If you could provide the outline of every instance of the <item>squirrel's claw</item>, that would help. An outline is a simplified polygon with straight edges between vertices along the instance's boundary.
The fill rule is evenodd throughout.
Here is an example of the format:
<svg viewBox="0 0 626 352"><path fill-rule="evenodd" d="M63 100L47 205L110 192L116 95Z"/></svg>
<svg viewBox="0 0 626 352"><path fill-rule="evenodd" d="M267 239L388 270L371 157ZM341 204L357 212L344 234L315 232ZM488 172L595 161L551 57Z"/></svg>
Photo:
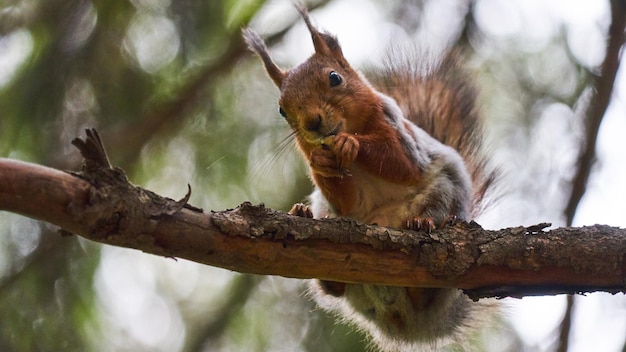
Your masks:
<svg viewBox="0 0 626 352"><path fill-rule="evenodd" d="M406 221L406 225L407 229L418 231L422 230L430 234L432 230L436 229L435 224L432 218L428 217L423 218L416 216Z"/></svg>
<svg viewBox="0 0 626 352"><path fill-rule="evenodd" d="M358 156L359 146L359 142L353 135L343 132L338 133L333 140L332 148L337 158L339 170L347 170Z"/></svg>
<svg viewBox="0 0 626 352"><path fill-rule="evenodd" d="M440 227L451 226L455 225L457 223L458 219L456 215L450 215L444 219Z"/></svg>
<svg viewBox="0 0 626 352"><path fill-rule="evenodd" d="M300 216L298 217L312 218L314 217L313 213L309 206L301 203L297 203L292 206L288 213L291 215Z"/></svg>
<svg viewBox="0 0 626 352"><path fill-rule="evenodd" d="M343 177L349 175L346 170L341 168L338 158L334 151L330 149L328 145L322 145L312 150L309 157L309 164L313 172L325 177Z"/></svg>
<svg viewBox="0 0 626 352"><path fill-rule="evenodd" d="M418 231L422 230L430 234L433 229L442 228L448 226L453 226L457 221L457 215L450 215L444 219L438 227L435 225L435 221L430 217L424 217L416 216L412 218L407 220L406 224L406 228L412 230Z"/></svg>
<svg viewBox="0 0 626 352"><path fill-rule="evenodd" d="M340 177L351 176L349 168L357 157L359 149L359 142L354 136L340 131L339 134L332 136L332 141L326 141L322 143L317 147L312 150L309 156L310 166L314 172L325 177Z"/></svg>

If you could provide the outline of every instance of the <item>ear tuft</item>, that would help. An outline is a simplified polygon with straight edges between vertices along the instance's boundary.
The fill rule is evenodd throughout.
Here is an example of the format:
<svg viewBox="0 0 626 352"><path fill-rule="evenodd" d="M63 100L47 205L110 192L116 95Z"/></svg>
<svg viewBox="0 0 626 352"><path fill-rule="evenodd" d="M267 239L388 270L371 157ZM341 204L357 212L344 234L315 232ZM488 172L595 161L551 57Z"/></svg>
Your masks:
<svg viewBox="0 0 626 352"><path fill-rule="evenodd" d="M250 50L254 52L260 57L264 64L266 71L276 86L280 88L286 75L273 61L269 55L266 44L260 36L250 28L244 28L242 31L242 35Z"/></svg>
<svg viewBox="0 0 626 352"><path fill-rule="evenodd" d="M339 43L336 37L328 33L318 31L312 24L306 8L301 4L297 4L296 7L298 11L301 15L308 29L311 34L316 53L328 56L332 56L340 62L344 62L346 61L344 57Z"/></svg>

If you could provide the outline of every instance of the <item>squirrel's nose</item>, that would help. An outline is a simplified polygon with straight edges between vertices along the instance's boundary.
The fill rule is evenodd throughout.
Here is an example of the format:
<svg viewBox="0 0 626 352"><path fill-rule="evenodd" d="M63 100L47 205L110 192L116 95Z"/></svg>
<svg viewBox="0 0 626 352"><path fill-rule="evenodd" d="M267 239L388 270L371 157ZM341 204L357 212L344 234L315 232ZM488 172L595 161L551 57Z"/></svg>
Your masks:
<svg viewBox="0 0 626 352"><path fill-rule="evenodd" d="M322 122L322 116L319 114L315 114L317 115L310 116L305 119L303 126L304 129L308 131L316 131L320 129Z"/></svg>

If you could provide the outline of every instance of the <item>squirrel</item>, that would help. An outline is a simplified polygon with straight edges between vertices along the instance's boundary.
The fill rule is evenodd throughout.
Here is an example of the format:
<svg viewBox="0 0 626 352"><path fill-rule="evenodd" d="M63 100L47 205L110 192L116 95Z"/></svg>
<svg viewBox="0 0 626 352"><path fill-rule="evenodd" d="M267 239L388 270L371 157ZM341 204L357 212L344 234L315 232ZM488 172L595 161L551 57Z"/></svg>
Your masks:
<svg viewBox="0 0 626 352"><path fill-rule="evenodd" d="M456 220L469 221L480 206L480 202L494 180L495 172L488 171L487 162L480 152L483 136L476 106L477 97L476 90L458 63L458 53L449 53L436 65L422 65L411 55L391 56L386 66L375 70L368 79L348 63L335 36L317 30L312 24L305 8L298 6L299 11L312 37L315 53L302 64L289 70L282 70L271 59L266 44L257 33L248 28L243 30L243 36L250 49L260 57L269 76L280 91L279 111L293 131L299 149L308 162L315 189L310 197L311 205L295 204L290 213L297 215L321 218L329 216L351 218L364 223L397 228L421 229L429 232ZM471 302L459 289L438 288L396 287L311 280L308 290L318 305L353 323L366 332L380 349L391 351L438 345L459 336L472 321L476 303Z"/></svg>

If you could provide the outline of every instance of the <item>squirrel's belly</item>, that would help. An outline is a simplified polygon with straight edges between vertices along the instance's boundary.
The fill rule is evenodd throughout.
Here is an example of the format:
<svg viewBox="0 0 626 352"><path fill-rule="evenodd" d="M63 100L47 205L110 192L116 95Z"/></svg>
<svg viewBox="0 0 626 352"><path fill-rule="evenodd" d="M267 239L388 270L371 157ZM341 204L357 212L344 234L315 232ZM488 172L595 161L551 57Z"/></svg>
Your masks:
<svg viewBox="0 0 626 352"><path fill-rule="evenodd" d="M356 197L356 203L351 213L346 216L357 220L366 224L376 224L382 226L400 228L406 226L406 221L421 212L422 205L415 201L419 198L419 189L417 186L411 187L395 184L373 176L366 172L361 170L354 170L351 177L355 177Z"/></svg>

